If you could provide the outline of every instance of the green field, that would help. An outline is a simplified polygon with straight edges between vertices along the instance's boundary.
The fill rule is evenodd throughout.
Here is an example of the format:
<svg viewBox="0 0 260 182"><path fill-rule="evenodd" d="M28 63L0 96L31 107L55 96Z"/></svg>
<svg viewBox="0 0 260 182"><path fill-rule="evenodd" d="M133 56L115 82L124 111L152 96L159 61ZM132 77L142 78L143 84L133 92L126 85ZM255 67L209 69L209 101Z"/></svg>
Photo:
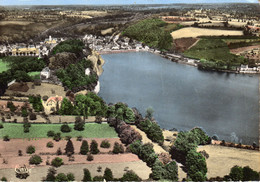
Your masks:
<svg viewBox="0 0 260 182"><path fill-rule="evenodd" d="M1 58L0 60L0 73L5 71L9 69L11 67L7 66L10 65L6 62L4 62Z"/></svg>
<svg viewBox="0 0 260 182"><path fill-rule="evenodd" d="M40 79L40 72L36 72L38 71L34 72L28 72L27 74L34 79Z"/></svg>
<svg viewBox="0 0 260 182"><path fill-rule="evenodd" d="M24 133L23 128L23 124L11 123L2 123L4 127L4 128L0 129L0 138L4 138L2 137L8 134L10 138L47 138L47 133L49 130L53 130L55 132L60 132L62 137L68 136L75 137L79 136L91 138L113 138L118 137L118 136L114 129L107 124L105 124L89 123L85 124L85 130L83 131L78 131L73 129L74 125L75 124L69 124L69 125L72 129L72 131L68 133L63 133L59 130L62 124L31 124L31 125L29 133Z"/></svg>
<svg viewBox="0 0 260 182"><path fill-rule="evenodd" d="M190 49L184 52L185 56L193 58L202 60L201 64L207 63L203 66L208 67L209 67L213 69L226 69L230 70L236 66L240 66L240 64L247 64L248 62L247 60L242 57L240 57L230 53L230 51L227 45L223 40L219 39L201 39L197 44Z"/></svg>

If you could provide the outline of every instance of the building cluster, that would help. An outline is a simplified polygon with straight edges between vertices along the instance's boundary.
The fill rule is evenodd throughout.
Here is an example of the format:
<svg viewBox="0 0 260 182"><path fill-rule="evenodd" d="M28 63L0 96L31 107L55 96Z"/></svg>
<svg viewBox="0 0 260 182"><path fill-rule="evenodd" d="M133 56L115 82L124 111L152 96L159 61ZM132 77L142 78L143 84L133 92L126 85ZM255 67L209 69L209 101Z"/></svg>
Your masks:
<svg viewBox="0 0 260 182"><path fill-rule="evenodd" d="M37 56L42 57L40 56L48 55L50 50L54 47L60 42L64 40L62 39L60 39L52 38L50 35L49 38L44 40L44 41L37 44L31 44L29 45L24 43L20 43L8 45L0 45L0 56Z"/></svg>

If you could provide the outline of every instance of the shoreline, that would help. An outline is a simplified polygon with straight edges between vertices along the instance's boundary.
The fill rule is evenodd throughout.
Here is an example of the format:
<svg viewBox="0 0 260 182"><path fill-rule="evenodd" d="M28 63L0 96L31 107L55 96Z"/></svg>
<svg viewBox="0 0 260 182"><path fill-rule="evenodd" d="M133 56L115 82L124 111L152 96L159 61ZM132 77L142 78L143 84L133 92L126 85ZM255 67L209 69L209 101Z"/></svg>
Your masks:
<svg viewBox="0 0 260 182"><path fill-rule="evenodd" d="M198 66L199 60L194 59L182 56L183 55L177 54L173 54L167 53L163 54L162 52L157 50L153 51L151 51L143 49L139 50L135 49L128 49L130 50L120 49L122 50L118 50L100 51L96 51L99 55L114 54L124 53L135 52L149 52L160 56L173 62L186 65L193 66L202 71L214 72L227 73L239 74L244 75L259 75L260 73L260 72L257 73L249 71L242 72L238 71L228 70L213 70L199 69Z"/></svg>

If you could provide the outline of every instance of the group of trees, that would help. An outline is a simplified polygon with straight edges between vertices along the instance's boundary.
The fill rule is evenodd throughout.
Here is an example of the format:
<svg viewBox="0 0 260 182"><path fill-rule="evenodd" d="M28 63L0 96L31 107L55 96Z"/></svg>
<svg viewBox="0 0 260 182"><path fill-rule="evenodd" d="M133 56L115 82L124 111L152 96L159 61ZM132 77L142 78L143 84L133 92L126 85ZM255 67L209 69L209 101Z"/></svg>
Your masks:
<svg viewBox="0 0 260 182"><path fill-rule="evenodd" d="M80 40L74 39L70 39L72 40L67 40L59 43L58 45L54 47L52 53L55 54L65 52L75 53L78 57L82 52L84 47L84 43Z"/></svg>
<svg viewBox="0 0 260 182"><path fill-rule="evenodd" d="M150 176L153 180L160 180L164 179L168 180L177 181L178 179L178 170L177 165L174 160L166 164L164 164L158 159L158 155L155 152L151 143L142 144L142 142L140 141L135 141L130 145L130 149L132 153L136 154L142 160L147 163L148 166L152 168L152 172Z"/></svg>
<svg viewBox="0 0 260 182"><path fill-rule="evenodd" d="M78 91L82 89L91 88L93 89L97 82L98 78L98 77L95 72L92 71L90 75L85 75L85 70L88 68L93 69L93 64L90 60L86 60L82 59L83 60L76 62L78 63L68 65L65 69L60 69L56 71L56 74L58 78L62 81L63 85L64 86L73 91Z"/></svg>
<svg viewBox="0 0 260 182"><path fill-rule="evenodd" d="M29 96L29 101L32 105L35 112L38 112L43 111L44 108L43 107L41 97L40 95L35 96L33 95L31 96Z"/></svg>
<svg viewBox="0 0 260 182"><path fill-rule="evenodd" d="M164 137L161 129L159 125L155 122L148 120L150 119L146 119L142 121L140 121L137 125L137 127L146 133L147 137L153 141L154 142L161 144L163 144L164 140Z"/></svg>
<svg viewBox="0 0 260 182"><path fill-rule="evenodd" d="M48 169L48 172L46 178L42 181L56 181L60 182L69 181L75 181L75 177L73 173L69 173L67 174L61 173L57 174L57 172L55 168L52 167Z"/></svg>
<svg viewBox="0 0 260 182"><path fill-rule="evenodd" d="M112 119L110 120L109 121L109 125L115 127L115 129L117 132L119 136L121 141L125 144L128 145L132 143L137 140L141 140L142 138L142 136L135 130L129 125L122 121L120 120Z"/></svg>
<svg viewBox="0 0 260 182"><path fill-rule="evenodd" d="M205 181L206 179L207 167L205 157L201 154L195 151L198 145L203 145L208 144L211 142L211 138L208 136L206 134L201 128L195 128L188 132L179 132L179 133L175 142L172 148L171 149L172 156L178 161L182 162L185 166L187 169L189 178L190 178L194 181Z"/></svg>
<svg viewBox="0 0 260 182"><path fill-rule="evenodd" d="M148 19L142 20L128 27L124 30L123 35L128 36L128 37L142 42L146 44L151 47L159 48L160 49L164 49L169 50L172 46L172 38L170 34L170 32L165 30L165 26L168 24L160 19L152 18L154 19Z"/></svg>

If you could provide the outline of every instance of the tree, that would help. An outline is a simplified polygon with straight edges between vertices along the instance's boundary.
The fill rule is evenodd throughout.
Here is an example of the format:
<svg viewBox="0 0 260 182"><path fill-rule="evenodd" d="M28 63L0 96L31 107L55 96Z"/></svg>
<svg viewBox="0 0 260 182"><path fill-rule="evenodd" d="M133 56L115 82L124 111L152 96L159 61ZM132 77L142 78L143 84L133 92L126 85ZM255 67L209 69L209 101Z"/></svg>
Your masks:
<svg viewBox="0 0 260 182"><path fill-rule="evenodd" d="M98 145L96 141L94 140L93 139L90 146L90 150L91 154L95 154L99 153Z"/></svg>
<svg viewBox="0 0 260 182"><path fill-rule="evenodd" d="M73 144L71 140L68 140L65 148L65 152L67 155L71 155L74 154L74 148Z"/></svg>
<svg viewBox="0 0 260 182"><path fill-rule="evenodd" d="M206 179L207 167L205 158L199 153L194 150L190 150L187 154L186 159L186 166L188 170L188 175L192 180L197 181L205 181ZM197 178L202 177L199 179ZM196 173L199 172L201 173Z"/></svg>
<svg viewBox="0 0 260 182"><path fill-rule="evenodd" d="M127 123L133 123L135 120L135 116L132 109L131 109L127 107L125 113L124 121Z"/></svg>
<svg viewBox="0 0 260 182"><path fill-rule="evenodd" d="M114 143L113 151L111 151L115 154L124 153L124 149L122 145L121 143L121 145L117 142Z"/></svg>
<svg viewBox="0 0 260 182"><path fill-rule="evenodd" d="M48 169L48 171L45 181L55 181L55 177L56 173L57 172L55 168L51 167Z"/></svg>
<svg viewBox="0 0 260 182"><path fill-rule="evenodd" d="M85 155L89 152L89 146L87 141L85 139L84 141L83 139L82 144L80 148L80 154Z"/></svg>
<svg viewBox="0 0 260 182"><path fill-rule="evenodd" d="M32 120L36 120L37 118L35 113L30 113L29 115L29 119Z"/></svg>
<svg viewBox="0 0 260 182"><path fill-rule="evenodd" d="M84 168L86 169L83 169L84 175L82 181L85 182L93 180L91 179L91 175L88 169Z"/></svg>
<svg viewBox="0 0 260 182"><path fill-rule="evenodd" d="M55 179L55 181L61 182L68 181L68 180L67 176L63 173L59 173L59 175L58 173Z"/></svg>
<svg viewBox="0 0 260 182"><path fill-rule="evenodd" d="M71 115L73 111L73 106L71 102L66 98L65 97L62 101L61 106L59 110L59 114L62 115Z"/></svg>
<svg viewBox="0 0 260 182"><path fill-rule="evenodd" d="M151 176L153 180L158 180L162 179L165 171L164 169L164 165L157 159L154 163L152 167L152 176Z"/></svg>
<svg viewBox="0 0 260 182"><path fill-rule="evenodd" d="M67 176L68 181L75 181L75 177L73 173L68 173Z"/></svg>
<svg viewBox="0 0 260 182"><path fill-rule="evenodd" d="M67 125L66 123L62 125L60 129L61 131L67 133L67 132L71 132L71 129L68 124Z"/></svg>
<svg viewBox="0 0 260 182"><path fill-rule="evenodd" d="M104 176L103 176L106 181L112 181L113 179L113 175L111 169L107 168L106 168L104 172Z"/></svg>
<svg viewBox="0 0 260 182"><path fill-rule="evenodd" d="M152 120L154 111L151 107L148 107L146 111L146 113L145 117L149 119L150 120Z"/></svg>
<svg viewBox="0 0 260 182"><path fill-rule="evenodd" d="M83 131L85 126L85 122L82 120L80 116L79 116L75 118L75 122L74 129L79 131Z"/></svg>
<svg viewBox="0 0 260 182"><path fill-rule="evenodd" d="M234 166L233 168L232 166L229 176L230 177L232 181L238 181L243 180L243 168L239 166Z"/></svg>
<svg viewBox="0 0 260 182"><path fill-rule="evenodd" d="M35 147L31 145L27 147L26 152L26 153L30 154L35 153Z"/></svg>
<svg viewBox="0 0 260 182"><path fill-rule="evenodd" d="M17 109L16 108L12 101L8 101L7 104L7 108L9 108L11 112L13 112Z"/></svg>
<svg viewBox="0 0 260 182"><path fill-rule="evenodd" d="M35 155L31 156L31 158L29 160L30 165L31 164L35 164L36 165L40 164L42 161L41 157L38 155Z"/></svg>
<svg viewBox="0 0 260 182"><path fill-rule="evenodd" d="M242 181L256 181L260 180L260 178L259 173L258 173L250 168L251 167L247 166L243 168L243 177Z"/></svg>
<svg viewBox="0 0 260 182"><path fill-rule="evenodd" d="M125 172L122 178L120 179L123 181L141 181L141 179L134 171L130 170L131 171L127 171L126 174Z"/></svg>
<svg viewBox="0 0 260 182"><path fill-rule="evenodd" d="M51 163L52 166L57 167L61 167L59 166L63 165L63 160L61 158L57 157L53 159Z"/></svg>
<svg viewBox="0 0 260 182"><path fill-rule="evenodd" d="M166 168L164 175L164 179L167 179L173 181L178 181L178 167L175 161L173 161L171 162L167 164L166 163L165 170Z"/></svg>

